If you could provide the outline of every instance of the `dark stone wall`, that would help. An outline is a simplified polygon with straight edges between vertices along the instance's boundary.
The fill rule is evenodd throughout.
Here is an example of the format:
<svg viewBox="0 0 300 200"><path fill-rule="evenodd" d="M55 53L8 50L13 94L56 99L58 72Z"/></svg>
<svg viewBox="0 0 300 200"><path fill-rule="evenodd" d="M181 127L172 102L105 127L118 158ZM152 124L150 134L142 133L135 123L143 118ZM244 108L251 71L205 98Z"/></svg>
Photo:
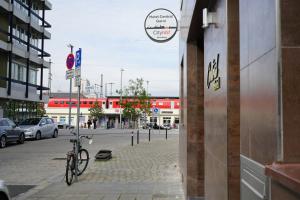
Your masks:
<svg viewBox="0 0 300 200"><path fill-rule="evenodd" d="M203 197L204 195L204 140L203 142L204 134L204 128L203 89L203 82L204 84L203 73L204 68L203 65L203 51L197 45L197 43L188 43L186 51L186 61L181 67L181 107L181 115L182 124L180 128L180 160L182 171L185 191L187 197Z"/></svg>
<svg viewBox="0 0 300 200"><path fill-rule="evenodd" d="M240 163L239 159L240 151L240 103L239 57L239 0L228 1L224 0L218 0L211 11L217 13L217 26L212 25L204 31L204 47L205 85L204 102L205 158L205 199L212 200L240 200ZM214 62L218 62L218 75L220 82L220 88L214 88L214 82L218 79L210 78L211 85L208 87L207 80L209 76L209 66L214 64Z"/></svg>
<svg viewBox="0 0 300 200"><path fill-rule="evenodd" d="M280 6L281 10L281 49L282 71L282 88L283 132L283 160L286 162L300 162L300 153L299 149L300 139L299 129L300 119L300 49L300 17L298 17L299 13L300 5L300 0L281 0Z"/></svg>

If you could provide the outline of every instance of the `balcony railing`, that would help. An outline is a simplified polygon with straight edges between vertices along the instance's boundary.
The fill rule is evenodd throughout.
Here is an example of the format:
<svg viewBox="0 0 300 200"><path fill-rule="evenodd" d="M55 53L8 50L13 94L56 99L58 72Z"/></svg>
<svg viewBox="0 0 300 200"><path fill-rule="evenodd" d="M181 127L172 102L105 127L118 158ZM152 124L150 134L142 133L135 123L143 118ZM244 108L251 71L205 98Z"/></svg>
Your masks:
<svg viewBox="0 0 300 200"><path fill-rule="evenodd" d="M26 14L28 15L28 12L39 20L40 20L42 25L40 26L47 28L51 28L51 27L50 23L49 23L43 19L44 18L40 16L36 13L31 11L33 10L32 9L31 6L27 5L21 1L19 0L11 0L17 2L18 4L24 8L27 12Z"/></svg>
<svg viewBox="0 0 300 200"><path fill-rule="evenodd" d="M41 53L41 54L38 55L39 57L48 57L52 56L50 54L35 46L31 44L29 44L30 48L31 48ZM14 40L16 40L21 43L25 45L26 47L27 45L27 41L24 40L19 38L16 36L12 34L13 35L11 35ZM3 35L7 36L7 40L4 42L10 42L9 37L10 37L10 33L0 28L0 33L5 34ZM43 52L43 56L42 56L42 52Z"/></svg>

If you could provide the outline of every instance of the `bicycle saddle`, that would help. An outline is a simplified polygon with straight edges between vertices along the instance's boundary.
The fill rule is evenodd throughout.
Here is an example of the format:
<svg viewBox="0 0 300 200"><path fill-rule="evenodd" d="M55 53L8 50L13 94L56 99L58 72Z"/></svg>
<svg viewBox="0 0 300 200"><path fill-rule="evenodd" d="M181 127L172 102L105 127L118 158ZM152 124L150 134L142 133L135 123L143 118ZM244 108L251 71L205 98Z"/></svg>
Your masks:
<svg viewBox="0 0 300 200"><path fill-rule="evenodd" d="M77 142L77 139L70 139L70 142L73 143Z"/></svg>

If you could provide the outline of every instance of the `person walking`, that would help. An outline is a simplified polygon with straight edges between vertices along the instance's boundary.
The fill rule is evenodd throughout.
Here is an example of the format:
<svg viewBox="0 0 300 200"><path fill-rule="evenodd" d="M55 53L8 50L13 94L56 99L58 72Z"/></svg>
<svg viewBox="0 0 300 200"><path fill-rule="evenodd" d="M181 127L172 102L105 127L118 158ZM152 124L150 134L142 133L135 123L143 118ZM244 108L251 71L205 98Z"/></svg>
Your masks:
<svg viewBox="0 0 300 200"><path fill-rule="evenodd" d="M92 123L90 119L89 118L87 122L88 126L88 129L90 129Z"/></svg>
<svg viewBox="0 0 300 200"><path fill-rule="evenodd" d="M97 127L96 124L97 120L95 117L93 120L94 129L98 128Z"/></svg>

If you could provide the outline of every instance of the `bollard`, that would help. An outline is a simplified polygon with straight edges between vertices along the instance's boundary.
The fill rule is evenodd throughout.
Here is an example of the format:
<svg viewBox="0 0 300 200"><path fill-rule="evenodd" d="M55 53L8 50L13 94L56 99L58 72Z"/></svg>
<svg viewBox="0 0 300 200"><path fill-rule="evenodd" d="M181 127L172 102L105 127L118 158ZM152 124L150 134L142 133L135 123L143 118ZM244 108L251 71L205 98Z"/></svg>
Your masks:
<svg viewBox="0 0 300 200"><path fill-rule="evenodd" d="M139 144L139 130L137 130L137 144Z"/></svg>
<svg viewBox="0 0 300 200"><path fill-rule="evenodd" d="M167 127L166 130L166 141L168 136L167 135Z"/></svg>
<svg viewBox="0 0 300 200"><path fill-rule="evenodd" d="M134 138L134 132L132 130L131 137L131 146L133 146Z"/></svg>
<svg viewBox="0 0 300 200"><path fill-rule="evenodd" d="M150 138L151 130L151 129L149 127L149 139L148 139L150 143L151 137Z"/></svg>

